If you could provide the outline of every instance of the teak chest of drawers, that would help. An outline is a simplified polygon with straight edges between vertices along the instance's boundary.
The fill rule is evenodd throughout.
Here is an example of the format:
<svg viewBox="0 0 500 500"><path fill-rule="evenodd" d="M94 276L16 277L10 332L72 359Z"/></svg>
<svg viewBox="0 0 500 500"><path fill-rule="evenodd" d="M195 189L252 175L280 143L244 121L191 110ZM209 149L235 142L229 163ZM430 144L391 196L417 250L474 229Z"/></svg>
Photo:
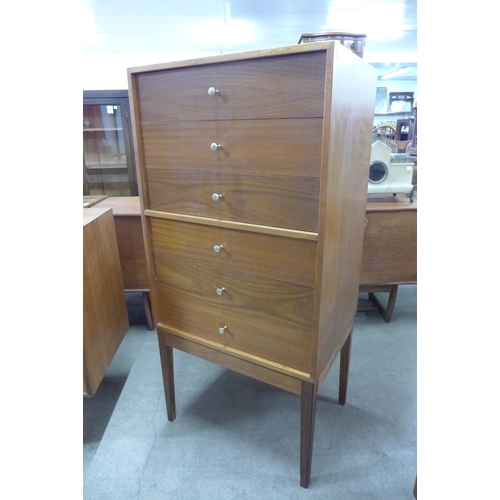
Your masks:
<svg viewBox="0 0 500 500"><path fill-rule="evenodd" d="M301 486L309 486L316 393L341 349L340 403L345 402L351 333L357 305L376 81L374 69L338 42L322 42L147 66L129 69L129 86L153 313L158 335L169 421L175 420L173 348L179 349L294 393L301 395Z"/></svg>

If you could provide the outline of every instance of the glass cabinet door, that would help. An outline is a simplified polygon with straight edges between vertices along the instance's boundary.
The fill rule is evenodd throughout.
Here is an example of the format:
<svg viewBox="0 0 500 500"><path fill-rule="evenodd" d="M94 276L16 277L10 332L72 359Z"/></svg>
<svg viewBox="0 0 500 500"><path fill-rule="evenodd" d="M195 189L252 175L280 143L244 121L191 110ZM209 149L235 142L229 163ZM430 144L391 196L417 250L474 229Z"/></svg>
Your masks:
<svg viewBox="0 0 500 500"><path fill-rule="evenodd" d="M134 158L130 133L130 117L127 91L117 91L114 96L108 91L96 92L89 98L90 92L84 93L83 118L83 156L84 178L84 195L130 196L138 193L136 180Z"/></svg>

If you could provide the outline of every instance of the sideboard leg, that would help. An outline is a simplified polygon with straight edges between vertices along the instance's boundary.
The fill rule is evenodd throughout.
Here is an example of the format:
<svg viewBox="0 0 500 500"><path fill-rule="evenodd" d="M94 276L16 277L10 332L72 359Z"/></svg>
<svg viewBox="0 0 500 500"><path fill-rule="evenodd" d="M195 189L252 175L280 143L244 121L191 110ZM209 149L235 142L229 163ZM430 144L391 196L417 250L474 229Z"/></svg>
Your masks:
<svg viewBox="0 0 500 500"><path fill-rule="evenodd" d="M174 374L173 355L173 348L165 344L160 333L158 336L161 365L163 377L164 390L167 409L167 416L169 421L174 421L176 417L175 394Z"/></svg>
<svg viewBox="0 0 500 500"><path fill-rule="evenodd" d="M350 362L351 349L352 339L352 330L344 344L341 350L340 357L340 365L339 388L339 396L338 401L340 405L345 405L347 392L349 374Z"/></svg>
<svg viewBox="0 0 500 500"><path fill-rule="evenodd" d="M308 488L310 481L312 456L314 433L314 428L316 405L317 385L303 381L301 392L301 424L300 447L300 485L304 488Z"/></svg>
<svg viewBox="0 0 500 500"><path fill-rule="evenodd" d="M155 328L152 316L151 305L150 297L150 293L148 290L147 292L143 292L143 302L146 318L148 330L153 331Z"/></svg>
<svg viewBox="0 0 500 500"><path fill-rule="evenodd" d="M390 323L392 316L394 310L397 297L398 285L390 286L388 301L386 306L384 307L373 291L369 293L369 299L371 303L375 306L383 318L385 322Z"/></svg>
<svg viewBox="0 0 500 500"><path fill-rule="evenodd" d="M388 323L392 320L391 319L395 306L397 295L398 289L398 285L393 285L390 292L386 308L384 313L383 316L384 321Z"/></svg>

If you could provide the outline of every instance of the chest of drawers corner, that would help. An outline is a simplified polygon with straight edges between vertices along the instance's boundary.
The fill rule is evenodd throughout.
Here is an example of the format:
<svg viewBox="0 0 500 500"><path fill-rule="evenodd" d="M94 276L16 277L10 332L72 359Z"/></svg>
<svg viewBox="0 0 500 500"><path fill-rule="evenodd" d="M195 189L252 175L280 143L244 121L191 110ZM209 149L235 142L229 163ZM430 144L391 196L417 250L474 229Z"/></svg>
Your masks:
<svg viewBox="0 0 500 500"><path fill-rule="evenodd" d="M129 69L129 88L154 322L157 327L168 417L171 422L176 418L172 350L179 349L301 396L301 448L300 485L308 487L310 479L316 393L338 354L341 358L340 403L345 403L351 336L357 305L376 81L376 71L338 42L322 42L153 65Z"/></svg>

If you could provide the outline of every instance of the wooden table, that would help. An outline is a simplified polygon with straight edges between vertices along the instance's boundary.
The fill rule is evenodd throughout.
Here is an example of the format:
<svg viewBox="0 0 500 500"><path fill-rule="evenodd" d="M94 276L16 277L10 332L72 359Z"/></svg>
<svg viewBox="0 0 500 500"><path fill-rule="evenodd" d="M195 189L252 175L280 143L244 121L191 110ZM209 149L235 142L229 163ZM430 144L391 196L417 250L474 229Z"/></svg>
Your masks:
<svg viewBox="0 0 500 500"><path fill-rule="evenodd" d="M108 197L108 195L84 195L83 198L83 208L89 208L97 204Z"/></svg>
<svg viewBox="0 0 500 500"><path fill-rule="evenodd" d="M139 196L122 196L120 197L108 197L97 205L101 208L111 208L114 218L124 286L125 292L142 292L148 328L154 330L154 326L151 311L147 266L140 210Z"/></svg>
<svg viewBox="0 0 500 500"><path fill-rule="evenodd" d="M89 208L83 210L83 395L90 397L95 394L129 326L128 316L122 280L113 216L111 209L101 208Z"/></svg>
<svg viewBox="0 0 500 500"><path fill-rule="evenodd" d="M398 284L417 284L417 196L415 191L413 204L405 195L389 196L372 195L368 197L366 216L366 223L360 284L360 292L368 292L371 304L370 309L377 309L388 323L391 319L397 296ZM388 302L385 308L376 296L374 292L389 292ZM361 306L358 310L367 310Z"/></svg>

